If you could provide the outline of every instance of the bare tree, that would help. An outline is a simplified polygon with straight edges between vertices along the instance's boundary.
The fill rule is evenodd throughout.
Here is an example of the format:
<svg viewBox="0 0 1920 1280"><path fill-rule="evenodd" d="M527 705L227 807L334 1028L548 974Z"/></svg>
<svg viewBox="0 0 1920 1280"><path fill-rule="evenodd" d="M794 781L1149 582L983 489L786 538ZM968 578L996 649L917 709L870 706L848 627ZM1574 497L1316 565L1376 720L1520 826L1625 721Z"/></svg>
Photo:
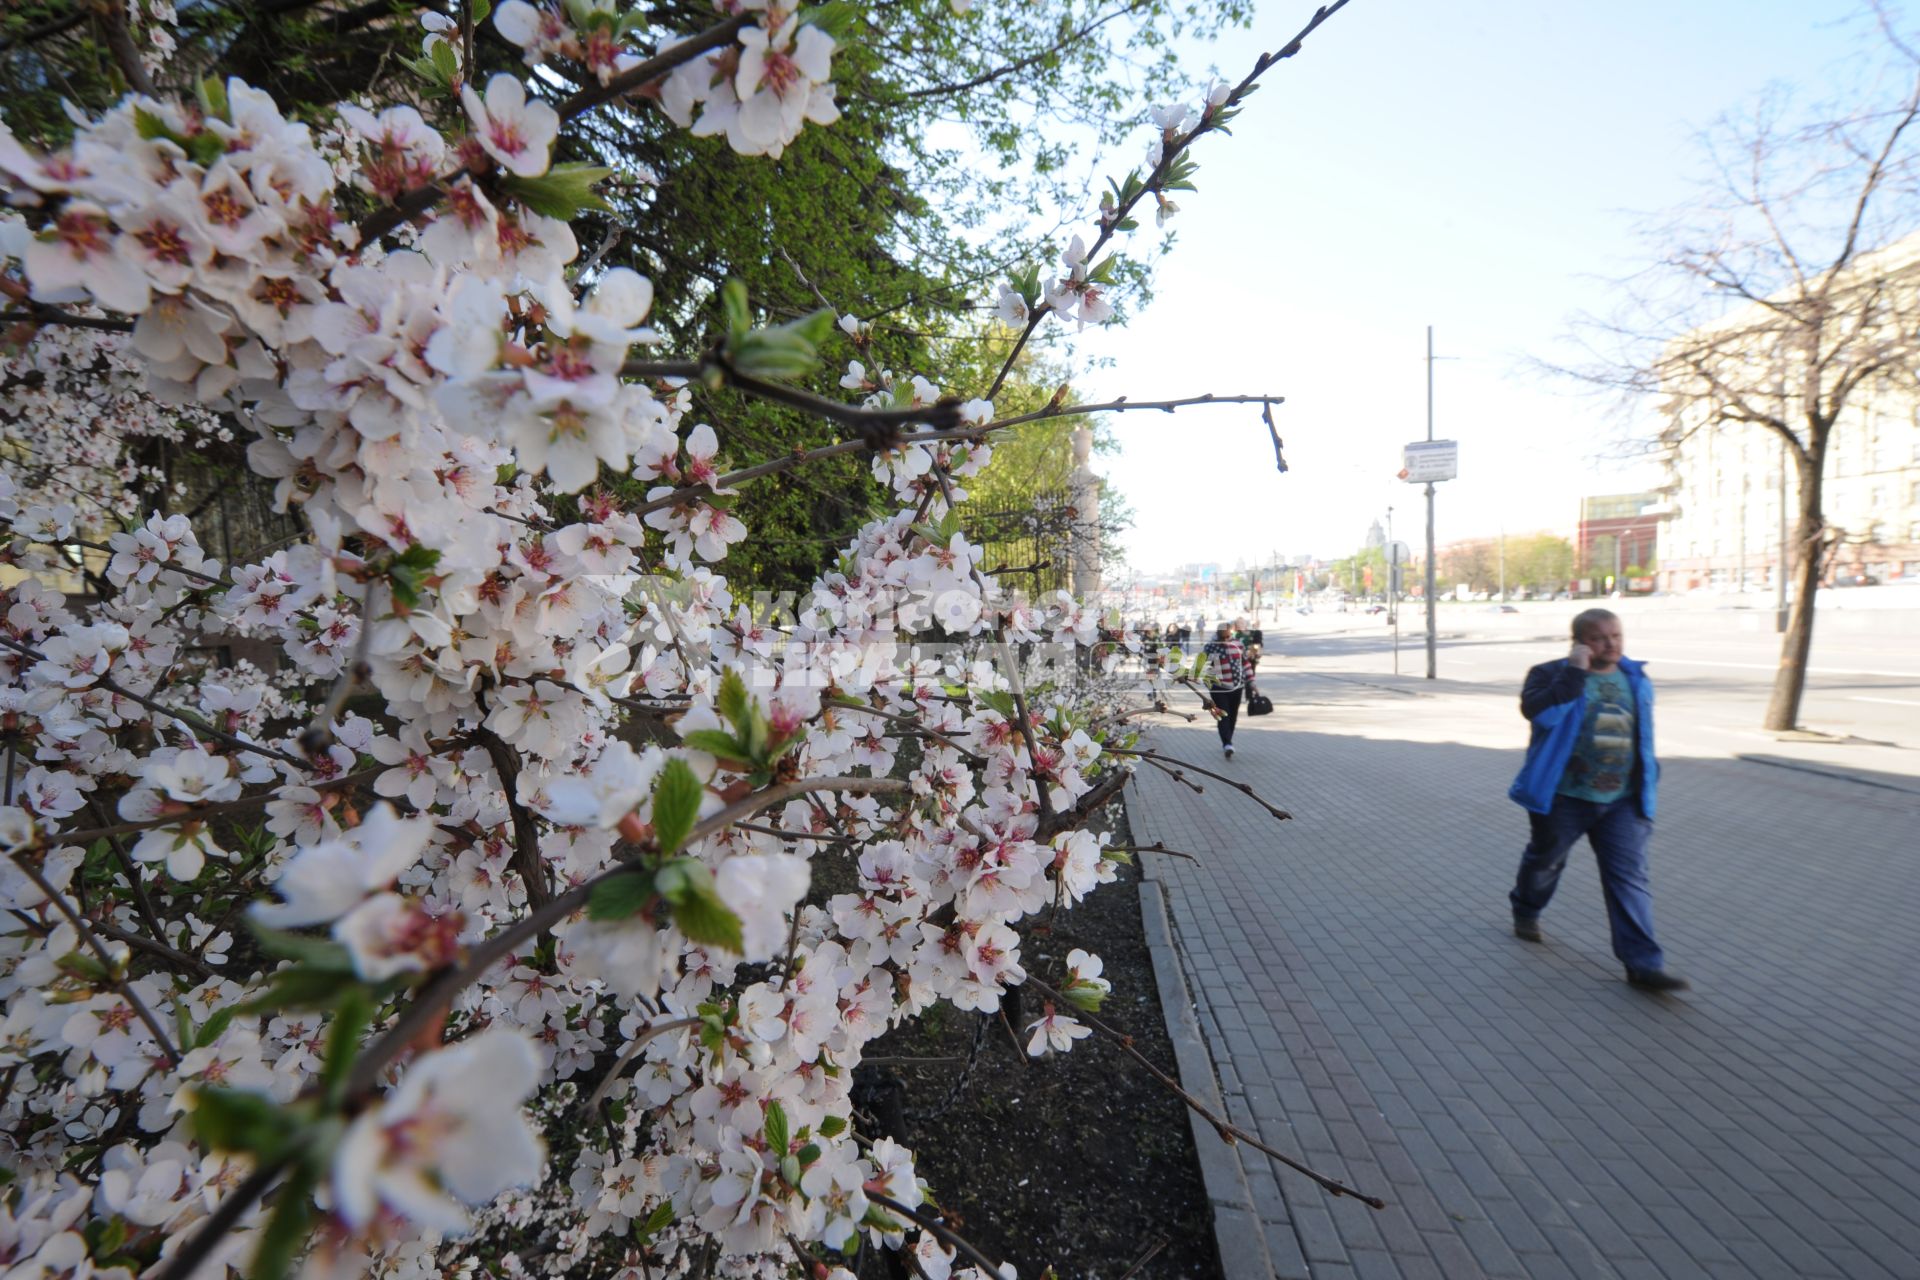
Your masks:
<svg viewBox="0 0 1920 1280"><path fill-rule="evenodd" d="M1920 56L1877 5L1875 28L1886 58L1881 72L1849 102L1794 116L1782 96L1772 93L1744 115L1723 117L1702 140L1710 178L1703 198L1654 233L1658 261L1623 286L1628 301L1619 319L1581 323L1601 363L1580 375L1635 393L1659 396L1668 424L1657 442L1671 460L1707 433L1758 432L1778 442L1798 483L1788 572L1795 589L1764 726L1779 731L1796 727L1813 638L1816 590L1842 532L1828 523L1824 484L1835 426L1880 394L1909 393L1920 383L1920 127Z"/></svg>

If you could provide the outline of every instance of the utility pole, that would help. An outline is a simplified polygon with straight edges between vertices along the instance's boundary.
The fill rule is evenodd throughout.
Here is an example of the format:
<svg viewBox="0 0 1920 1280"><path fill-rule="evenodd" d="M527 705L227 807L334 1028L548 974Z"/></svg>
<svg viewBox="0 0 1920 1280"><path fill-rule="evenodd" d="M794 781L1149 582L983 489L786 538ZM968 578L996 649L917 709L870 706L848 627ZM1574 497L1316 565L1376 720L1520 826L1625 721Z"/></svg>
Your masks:
<svg viewBox="0 0 1920 1280"><path fill-rule="evenodd" d="M1506 579L1504 524L1500 526L1499 541L1499 586L1501 603L1505 603L1508 599Z"/></svg>
<svg viewBox="0 0 1920 1280"><path fill-rule="evenodd" d="M1437 675L1437 653L1435 575L1435 543L1434 484L1430 481L1425 484L1426 508L1426 550L1425 583L1427 665L1426 678L1435 679ZM1434 438L1434 378L1433 327L1429 324L1427 331L1427 441L1432 442Z"/></svg>

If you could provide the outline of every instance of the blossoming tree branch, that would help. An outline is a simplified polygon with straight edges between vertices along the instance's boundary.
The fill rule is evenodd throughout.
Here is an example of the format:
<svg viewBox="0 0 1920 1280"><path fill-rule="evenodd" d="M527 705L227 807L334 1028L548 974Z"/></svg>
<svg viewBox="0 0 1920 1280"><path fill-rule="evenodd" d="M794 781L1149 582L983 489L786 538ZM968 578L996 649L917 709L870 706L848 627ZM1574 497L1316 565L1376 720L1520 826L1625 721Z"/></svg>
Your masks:
<svg viewBox="0 0 1920 1280"><path fill-rule="evenodd" d="M0 127L3 454L0 460L0 726L5 735L0 877L0 1141L12 1182L0 1204L0 1262L30 1275L421 1275L472 1271L469 1242L545 1213L562 1221L539 1257L491 1256L497 1274L770 1274L798 1262L839 1277L858 1243L902 1251L931 1280L997 1269L941 1221L906 1147L864 1128L849 1091L871 1040L938 1003L989 1012L1026 979L1022 926L1112 880L1121 852L1087 829L1142 754L1108 685L1024 669L1022 651L1094 647L1100 619L1071 598L1023 599L983 572L955 512L1001 430L1040 415L1278 399L1260 394L993 413L1013 358L982 388L847 365L844 401L796 385L858 321L825 311L775 324L734 281L712 291L718 338L700 352L660 351L649 279L584 255L574 227L618 166L553 161L566 130L612 104L774 159L805 130L836 122L833 63L858 9L721 0L707 29L675 33L613 0L473 1L430 20L412 101L350 100L301 121L238 77L169 85L170 5L138 0L102 10L125 98L47 151ZM732 509L741 487L848 453L867 455L898 509L865 525L777 628L716 570L748 530ZM1346 0L1237 84L1158 112L1148 167L1113 184L1091 245L1076 237L1055 280L1020 272L996 303L1023 347L1045 316L1107 322L1115 237L1135 229L1134 209L1192 185L1191 142L1227 124L1257 79ZM235 437L295 534L238 564L211 557L188 514L141 509L152 466L130 442ZM722 385L835 423L841 441L732 466L694 393ZM1099 958L1078 950L1032 976L1045 998L1024 1033L1031 1054L1066 1050L1093 1030L1106 983ZM215 663L210 636L270 645L280 671L261 678ZM477 30L489 23L532 70L471 76ZM813 866L829 858L852 869L850 891L810 897ZM80 568L105 588L82 600L54 586Z"/></svg>

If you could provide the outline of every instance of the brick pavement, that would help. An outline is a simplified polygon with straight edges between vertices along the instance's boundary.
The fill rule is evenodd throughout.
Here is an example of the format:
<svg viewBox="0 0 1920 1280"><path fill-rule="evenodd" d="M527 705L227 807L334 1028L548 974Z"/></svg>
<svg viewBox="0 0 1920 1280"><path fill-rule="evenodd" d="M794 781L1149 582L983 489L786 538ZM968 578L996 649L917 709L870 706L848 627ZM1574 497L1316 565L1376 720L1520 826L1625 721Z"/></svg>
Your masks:
<svg viewBox="0 0 1920 1280"><path fill-rule="evenodd" d="M1465 686L1413 694L1313 673L1262 677L1280 714L1242 723L1237 759L1223 765L1211 727L1168 723L1152 729L1149 746L1248 781L1296 815L1284 825L1217 783L1200 796L1146 767L1129 802L1136 837L1200 854L1200 864L1143 854L1162 890L1206 1045L1231 1117L1279 1149L1392 1202L1382 1213L1326 1193L1241 1146L1243 1187L1208 1167L1230 1280L1264 1277L1842 1277L1920 1278L1920 875L1915 873L1920 795L1728 758L1667 758L1652 854L1656 915L1671 967L1696 981L1693 993L1660 999L1627 988L1612 956L1593 858L1576 856L1544 921L1546 946L1513 939L1504 898L1526 831L1523 812L1504 798L1524 737L1512 697Z"/></svg>

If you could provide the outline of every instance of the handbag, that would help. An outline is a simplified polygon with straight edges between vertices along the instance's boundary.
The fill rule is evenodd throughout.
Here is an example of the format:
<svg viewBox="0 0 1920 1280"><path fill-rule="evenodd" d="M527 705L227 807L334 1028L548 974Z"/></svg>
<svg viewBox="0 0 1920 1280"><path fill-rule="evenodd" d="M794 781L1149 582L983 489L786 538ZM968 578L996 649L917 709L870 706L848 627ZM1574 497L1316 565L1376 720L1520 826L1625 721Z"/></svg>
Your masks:
<svg viewBox="0 0 1920 1280"><path fill-rule="evenodd" d="M1272 713L1274 706L1272 700L1256 689L1250 692L1247 704L1247 715L1252 716L1262 716Z"/></svg>

